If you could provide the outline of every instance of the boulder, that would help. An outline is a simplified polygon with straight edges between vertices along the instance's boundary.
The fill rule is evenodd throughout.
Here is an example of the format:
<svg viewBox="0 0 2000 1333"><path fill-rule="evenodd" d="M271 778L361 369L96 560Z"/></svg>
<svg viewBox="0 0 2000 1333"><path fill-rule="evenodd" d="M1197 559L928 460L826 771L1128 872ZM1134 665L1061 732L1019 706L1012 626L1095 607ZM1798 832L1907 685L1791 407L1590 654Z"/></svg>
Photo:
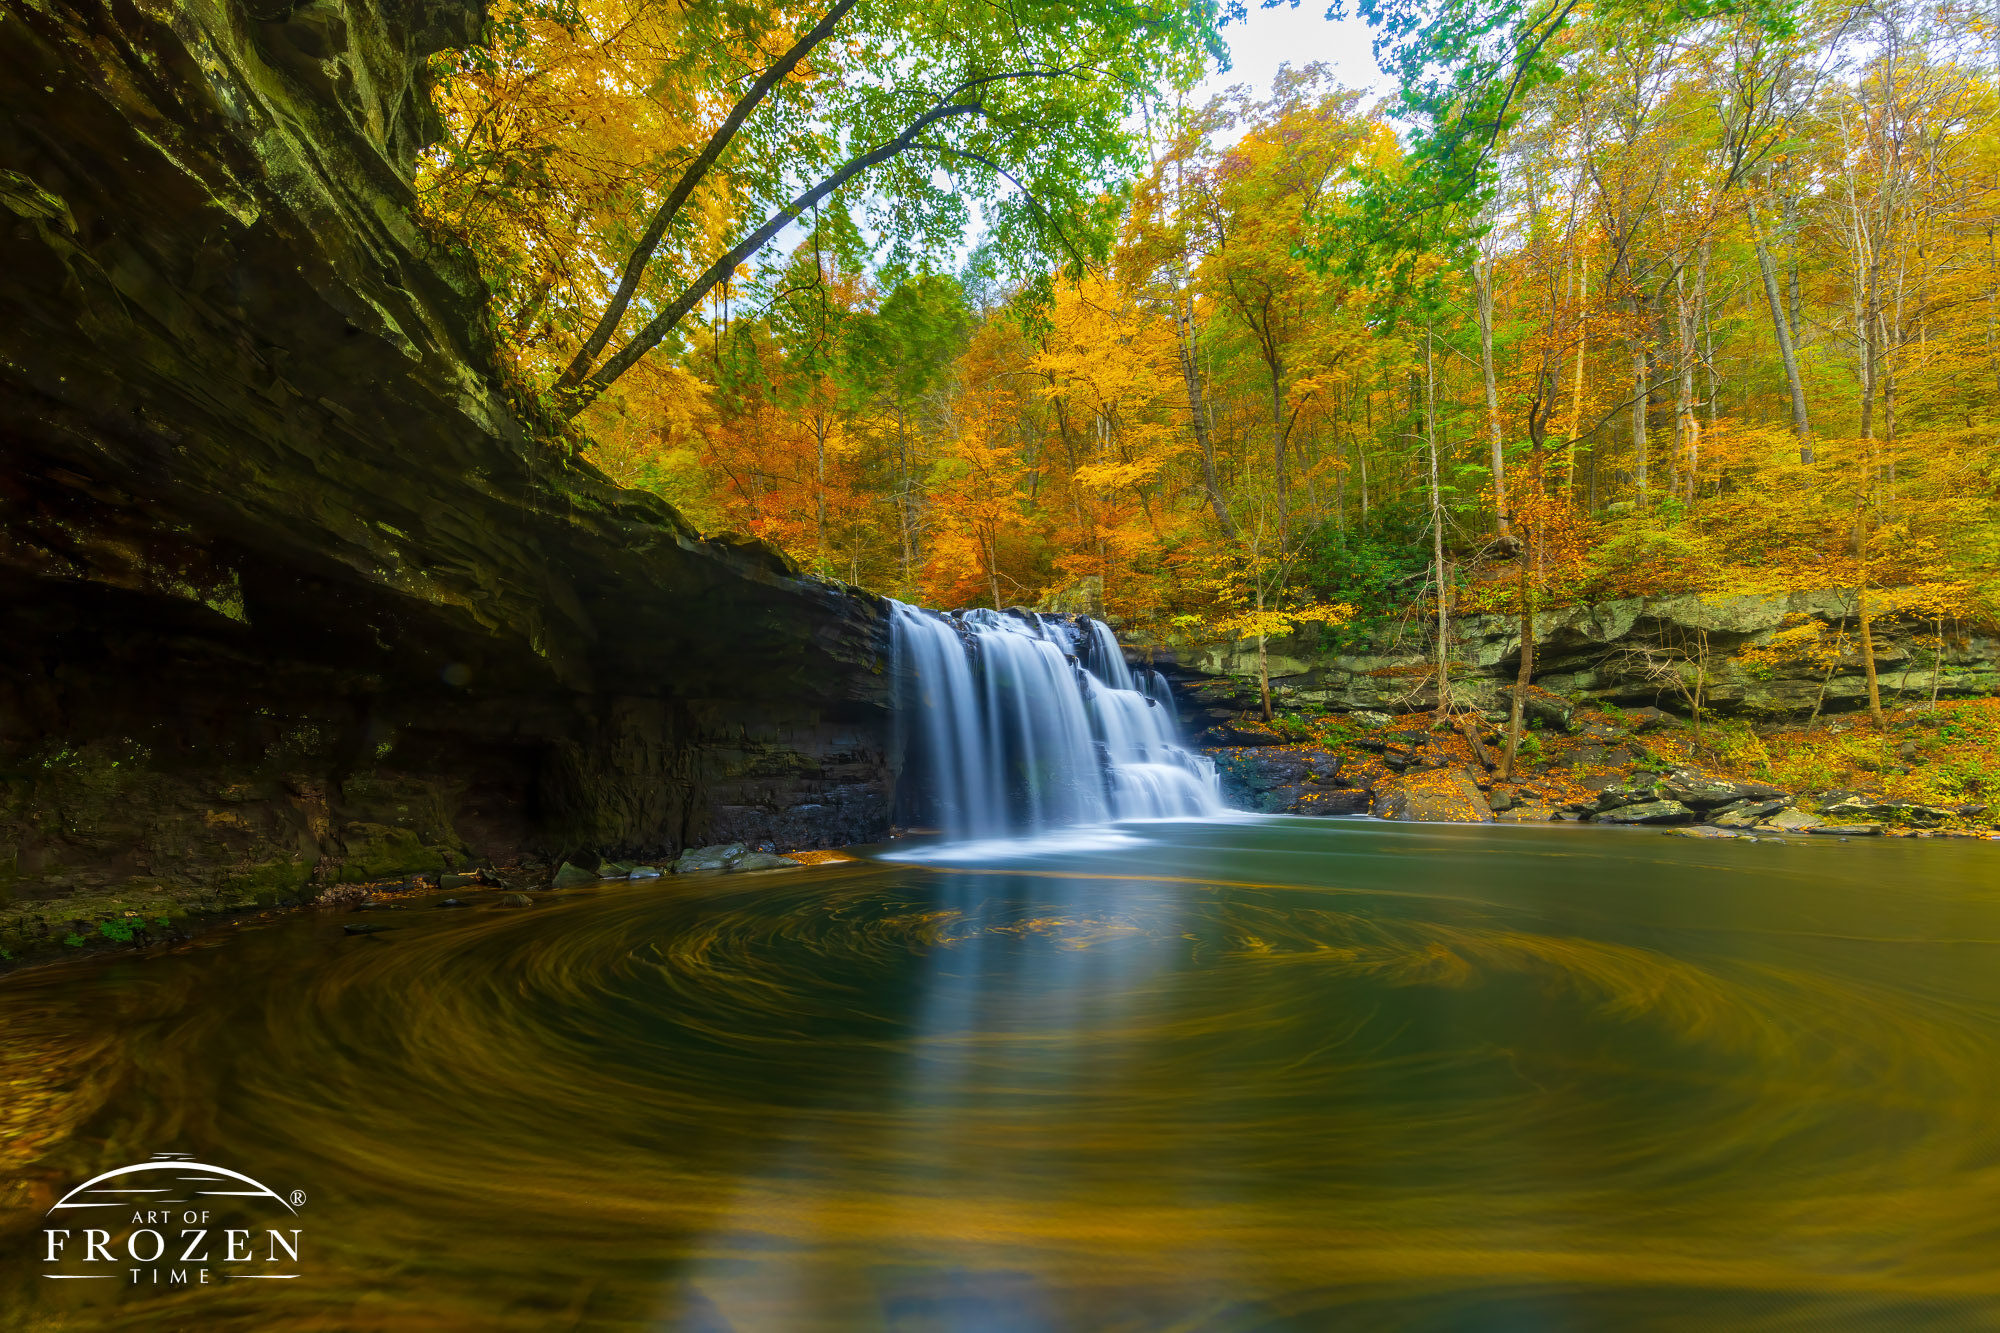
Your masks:
<svg viewBox="0 0 2000 1333"><path fill-rule="evenodd" d="M1549 822L1557 818L1556 814L1549 805L1513 803L1503 811L1496 810L1494 817L1495 822Z"/></svg>
<svg viewBox="0 0 2000 1333"><path fill-rule="evenodd" d="M555 888L564 888L586 883L595 882L599 877L596 872L585 869L569 862L564 862L552 878L551 885Z"/></svg>
<svg viewBox="0 0 2000 1333"><path fill-rule="evenodd" d="M1284 744L1286 738L1267 725L1260 722L1234 722L1212 729L1209 734L1213 744L1248 747L1276 746Z"/></svg>
<svg viewBox="0 0 2000 1333"><path fill-rule="evenodd" d="M674 864L675 873L726 870L748 854L748 847L739 842L686 850Z"/></svg>
<svg viewBox="0 0 2000 1333"><path fill-rule="evenodd" d="M1625 710L1621 718L1634 732L1647 732L1679 724L1679 719L1657 707L1650 706Z"/></svg>
<svg viewBox="0 0 2000 1333"><path fill-rule="evenodd" d="M1574 706L1566 700L1545 690L1532 687L1524 693L1523 706L1526 716L1549 729L1568 733L1577 730Z"/></svg>
<svg viewBox="0 0 2000 1333"><path fill-rule="evenodd" d="M1416 773L1379 785L1375 792L1374 813L1384 819L1424 822L1493 822L1493 813L1472 779L1461 769L1439 769Z"/></svg>
<svg viewBox="0 0 2000 1333"><path fill-rule="evenodd" d="M1709 817L1716 826L1728 829L1751 828L1787 808L1788 800L1784 798L1763 801L1739 801L1712 811Z"/></svg>
<svg viewBox="0 0 2000 1333"><path fill-rule="evenodd" d="M1339 807L1339 800L1317 799L1334 795L1330 790L1343 782L1341 757L1325 750L1293 748L1269 748L1213 752L1225 798L1235 807L1260 813L1349 813L1357 811ZM1367 801L1362 794L1358 809L1365 812Z"/></svg>
<svg viewBox="0 0 2000 1333"><path fill-rule="evenodd" d="M1747 800L1765 800L1787 796L1781 789L1766 784L1726 780L1692 769L1678 769L1668 774L1663 783L1669 797L1695 808L1707 809L1724 806Z"/></svg>
<svg viewBox="0 0 2000 1333"><path fill-rule="evenodd" d="M796 869L802 868L801 863L785 856L763 852L751 851L737 858L726 868L732 872Z"/></svg>
<svg viewBox="0 0 2000 1333"><path fill-rule="evenodd" d="M1673 800L1665 785L1648 775L1640 775L1622 780L1599 791L1594 808L1597 812L1605 812L1625 807L1643 804L1653 804Z"/></svg>
<svg viewBox="0 0 2000 1333"><path fill-rule="evenodd" d="M1296 793L1296 802L1288 812L1303 815L1326 816L1369 814L1373 794L1367 789L1329 789L1313 787L1289 789Z"/></svg>
<svg viewBox="0 0 2000 1333"><path fill-rule="evenodd" d="M1600 809L1592 818L1592 822L1615 824L1676 824L1693 822L1694 812L1687 806L1675 800L1652 800L1619 806L1612 809Z"/></svg>
<svg viewBox="0 0 2000 1333"><path fill-rule="evenodd" d="M1635 763L1642 757L1641 752L1628 745L1608 747L1592 743L1578 746L1566 756L1567 762L1588 767L1624 767Z"/></svg>
<svg viewBox="0 0 2000 1333"><path fill-rule="evenodd" d="M1214 756L1226 789L1234 793L1254 794L1306 781L1312 772L1301 755L1282 750L1251 749L1239 754Z"/></svg>
<svg viewBox="0 0 2000 1333"><path fill-rule="evenodd" d="M1393 772L1402 773L1413 767L1424 767L1427 756L1425 752L1416 748L1389 746L1382 751L1383 764Z"/></svg>
<svg viewBox="0 0 2000 1333"><path fill-rule="evenodd" d="M1826 822L1818 816L1795 809L1784 809L1766 821L1764 826L1781 832L1806 832Z"/></svg>
<svg viewBox="0 0 2000 1333"><path fill-rule="evenodd" d="M1831 820L1851 819L1926 828L1941 827L1954 812L1943 808L1906 801L1873 799L1861 796L1850 796L1834 802L1821 805L1821 813Z"/></svg>
<svg viewBox="0 0 2000 1333"><path fill-rule="evenodd" d="M1864 836L1881 836L1884 828L1879 824L1860 823L1839 825L1833 824L1823 824L1812 827L1807 832L1818 835Z"/></svg>

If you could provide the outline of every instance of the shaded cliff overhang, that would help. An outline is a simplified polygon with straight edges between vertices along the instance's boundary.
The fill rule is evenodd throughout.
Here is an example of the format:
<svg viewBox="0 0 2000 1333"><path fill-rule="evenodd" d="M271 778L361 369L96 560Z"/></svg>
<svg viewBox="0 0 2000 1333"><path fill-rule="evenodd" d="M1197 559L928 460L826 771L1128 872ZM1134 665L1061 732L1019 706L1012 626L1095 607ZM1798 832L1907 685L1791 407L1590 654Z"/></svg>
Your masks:
<svg viewBox="0 0 2000 1333"><path fill-rule="evenodd" d="M462 253L429 233L415 215L411 170L435 123L424 81L426 56L476 34L478 7L435 1L0 0L0 578L0 915L138 884L203 904L313 896L324 884L540 851L670 853L687 842L733 838L828 846L886 835L891 786L884 604L800 573L767 547L704 541L657 497L615 488L592 468L526 433L508 409L482 312L487 294Z"/></svg>
<svg viewBox="0 0 2000 1333"><path fill-rule="evenodd" d="M855 697L855 666L879 653L879 608L840 588L801 578L768 550L704 543L661 501L612 487L590 468L528 438L506 409L479 312L486 294L463 257L429 237L412 212L411 168L434 123L422 72L429 53L471 39L483 17L475 5L338 0L138 4L7 1L0 37L0 222L5 224L0 341L0 574L12 617L38 636L88 625L199 643L209 653L305 663L363 686L370 676L455 689L726 696L759 682L814 700Z"/></svg>

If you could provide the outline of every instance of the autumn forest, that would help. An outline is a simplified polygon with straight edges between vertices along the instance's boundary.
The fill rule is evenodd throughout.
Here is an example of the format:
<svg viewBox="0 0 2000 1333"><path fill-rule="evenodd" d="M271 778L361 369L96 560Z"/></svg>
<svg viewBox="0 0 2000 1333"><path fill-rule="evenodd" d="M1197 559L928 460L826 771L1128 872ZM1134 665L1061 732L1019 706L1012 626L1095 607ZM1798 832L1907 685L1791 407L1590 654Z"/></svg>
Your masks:
<svg viewBox="0 0 2000 1333"><path fill-rule="evenodd" d="M1404 608L1506 610L1647 592L1852 586L1865 609L1950 625L1994 610L2000 550L2000 200L1999 49L1985 12L1951 5L1588 6L1364 10L1396 89L1378 98L1339 85L1305 50L1261 98L1243 87L1189 95L1217 58L1214 12L1105 5L1032 14L951 3L915 13L841 0L825 11L688 7L665 0L504 7L487 47L441 58L446 136L425 162L420 190L437 228L471 248L494 288L492 319L522 400L617 482L658 491L705 531L756 535L820 574L933 605L1088 608L1128 625L1199 635L1332 634ZM1822 628L1779 650L1821 652Z"/></svg>

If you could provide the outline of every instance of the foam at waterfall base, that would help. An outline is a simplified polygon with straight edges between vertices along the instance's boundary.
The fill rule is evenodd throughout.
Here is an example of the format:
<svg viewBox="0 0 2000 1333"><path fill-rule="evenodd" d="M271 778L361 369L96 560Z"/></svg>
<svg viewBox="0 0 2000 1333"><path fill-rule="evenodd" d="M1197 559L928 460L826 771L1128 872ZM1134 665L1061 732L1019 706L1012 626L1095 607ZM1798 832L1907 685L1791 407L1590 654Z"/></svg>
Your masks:
<svg viewBox="0 0 2000 1333"><path fill-rule="evenodd" d="M1111 825L1075 826L1048 832L1005 838L989 838L929 843L880 854L878 860L925 863L982 863L1052 855L1113 850L1143 846L1150 840L1126 833Z"/></svg>
<svg viewBox="0 0 2000 1333"><path fill-rule="evenodd" d="M1271 816L1225 809L1196 817L1164 816L1125 820L1117 824L1085 825L1008 837L922 842L873 855L875 860L929 864L976 864L1129 849L1160 844L1162 839L1142 835L1147 825L1183 827L1190 824L1206 825L1269 822Z"/></svg>

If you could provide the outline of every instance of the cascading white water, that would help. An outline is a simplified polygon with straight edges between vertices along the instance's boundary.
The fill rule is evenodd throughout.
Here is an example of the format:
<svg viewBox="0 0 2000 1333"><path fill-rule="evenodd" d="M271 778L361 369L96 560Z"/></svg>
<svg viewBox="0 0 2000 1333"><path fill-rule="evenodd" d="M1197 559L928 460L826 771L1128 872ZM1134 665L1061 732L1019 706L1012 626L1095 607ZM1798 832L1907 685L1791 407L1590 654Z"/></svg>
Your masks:
<svg viewBox="0 0 2000 1333"><path fill-rule="evenodd" d="M1154 670L1134 676L1108 626L1096 620L981 609L943 615L896 602L893 623L897 675L904 691L898 712L906 727L905 772L913 809L955 838L990 838L1063 826L1122 820L1205 817L1223 812L1214 762L1179 744L1168 683Z"/></svg>

